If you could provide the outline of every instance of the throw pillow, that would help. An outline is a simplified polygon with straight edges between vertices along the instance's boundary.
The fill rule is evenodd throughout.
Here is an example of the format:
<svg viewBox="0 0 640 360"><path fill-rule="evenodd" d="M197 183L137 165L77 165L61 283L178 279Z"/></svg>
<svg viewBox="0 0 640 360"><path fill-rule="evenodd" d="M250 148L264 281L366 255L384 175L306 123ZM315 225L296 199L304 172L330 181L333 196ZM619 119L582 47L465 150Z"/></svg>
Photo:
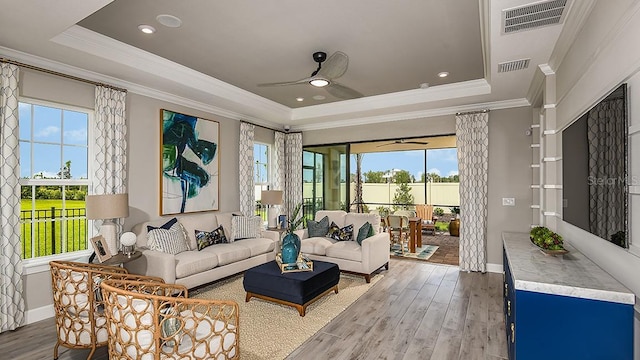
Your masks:
<svg viewBox="0 0 640 360"><path fill-rule="evenodd" d="M329 230L329 219L327 215L320 220L319 221L307 220L308 236L311 237L322 237L326 236Z"/></svg>
<svg viewBox="0 0 640 360"><path fill-rule="evenodd" d="M352 240L353 234L353 225L351 224L341 228L334 222L332 222L328 232L326 236L332 239L339 241L348 241Z"/></svg>
<svg viewBox="0 0 640 360"><path fill-rule="evenodd" d="M198 230L195 230L195 234L196 240L198 246L198 250L201 250L209 246L216 244L227 243L229 242L226 237L222 226L219 226L218 228L210 232Z"/></svg>
<svg viewBox="0 0 640 360"><path fill-rule="evenodd" d="M183 238L187 246L187 250L191 250L189 244L189 239L186 230L182 224L178 222L178 219L174 217L168 221L164 224L158 227L150 226L152 225L147 225L147 230L148 232L155 229L162 229L169 230L175 226L181 230ZM147 245L149 248L153 247L151 243L152 239L147 234L148 241Z"/></svg>
<svg viewBox="0 0 640 360"><path fill-rule="evenodd" d="M179 222L175 222L169 229L157 228L150 230L147 235L148 237L148 245L149 249L163 252L171 254L177 254L184 251L188 251L189 249L184 233L184 229Z"/></svg>
<svg viewBox="0 0 640 360"><path fill-rule="evenodd" d="M373 229L372 225L368 222L365 222L360 228L358 232L358 234L356 240L359 245L362 245L362 241L367 238L373 235Z"/></svg>
<svg viewBox="0 0 640 360"><path fill-rule="evenodd" d="M257 216L246 217L244 216L233 216L232 221L232 230L234 241L236 240L250 238L256 238L260 237L263 224L261 217Z"/></svg>

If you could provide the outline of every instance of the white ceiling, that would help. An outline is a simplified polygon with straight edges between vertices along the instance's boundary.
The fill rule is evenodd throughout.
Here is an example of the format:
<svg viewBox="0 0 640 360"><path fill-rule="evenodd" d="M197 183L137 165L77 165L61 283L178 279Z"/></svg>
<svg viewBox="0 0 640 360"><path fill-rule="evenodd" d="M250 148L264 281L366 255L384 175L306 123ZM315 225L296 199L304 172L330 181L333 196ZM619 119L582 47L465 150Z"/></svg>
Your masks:
<svg viewBox="0 0 640 360"><path fill-rule="evenodd" d="M540 65L562 57L584 16L594 0L571 1L563 23L505 35L501 31L501 10L532 3L525 0L402 0L391 2L383 0L326 0L319 2L292 0L191 0L187 2L174 0L58 0L0 1L5 10L0 15L0 55L46 68L124 87L132 92L180 103L231 118L246 119L265 125L280 127L287 125L299 130L412 119L487 108L494 109L530 105L538 91L534 77ZM342 51L349 56L349 69L338 81L364 94L363 98L341 101L324 91L306 84L282 87L256 87L258 83L297 80L308 76L316 67L311 54L316 51ZM497 73L499 62L530 58L530 66L525 70ZM172 14L184 21L180 28L169 28L157 23L156 15ZM147 23L158 29L154 35L144 35L136 27ZM441 70L451 73L446 79L436 77ZM325 100L312 100L313 95L325 95ZM420 83L430 83L429 88L421 89Z"/></svg>

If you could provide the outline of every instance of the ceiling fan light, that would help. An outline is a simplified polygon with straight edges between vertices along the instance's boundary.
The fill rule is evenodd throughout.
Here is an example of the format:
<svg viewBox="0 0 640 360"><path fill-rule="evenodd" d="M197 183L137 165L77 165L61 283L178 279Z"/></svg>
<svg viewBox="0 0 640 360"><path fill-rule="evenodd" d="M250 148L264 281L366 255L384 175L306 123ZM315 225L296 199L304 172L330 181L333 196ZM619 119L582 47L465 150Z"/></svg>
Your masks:
<svg viewBox="0 0 640 360"><path fill-rule="evenodd" d="M325 79L321 78L315 78L308 82L313 86L318 87L323 87L329 85L329 81Z"/></svg>

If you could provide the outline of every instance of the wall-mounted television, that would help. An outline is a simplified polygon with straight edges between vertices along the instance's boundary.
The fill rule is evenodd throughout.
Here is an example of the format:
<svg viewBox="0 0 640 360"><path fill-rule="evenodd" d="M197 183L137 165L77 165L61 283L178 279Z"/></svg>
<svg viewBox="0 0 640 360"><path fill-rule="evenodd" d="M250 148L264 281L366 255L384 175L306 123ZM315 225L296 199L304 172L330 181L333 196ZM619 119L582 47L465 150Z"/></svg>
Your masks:
<svg viewBox="0 0 640 360"><path fill-rule="evenodd" d="M606 240L625 248L628 246L628 184L627 180L628 158L628 135L627 86L622 84L565 129L562 133L563 220Z"/></svg>

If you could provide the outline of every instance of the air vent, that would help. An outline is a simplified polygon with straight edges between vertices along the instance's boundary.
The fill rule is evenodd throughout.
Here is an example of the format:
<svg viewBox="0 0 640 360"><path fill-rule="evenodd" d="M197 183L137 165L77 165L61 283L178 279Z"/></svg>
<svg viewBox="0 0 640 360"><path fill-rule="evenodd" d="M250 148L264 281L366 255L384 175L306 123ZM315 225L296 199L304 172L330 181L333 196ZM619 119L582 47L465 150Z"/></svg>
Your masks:
<svg viewBox="0 0 640 360"><path fill-rule="evenodd" d="M500 63L498 65L498 73L514 71L526 69L529 65L530 59L520 59L522 60L517 60Z"/></svg>
<svg viewBox="0 0 640 360"><path fill-rule="evenodd" d="M559 24L564 20L565 10L571 0L553 0L540 2L520 7L503 10L503 26L502 31L505 34L546 26Z"/></svg>

